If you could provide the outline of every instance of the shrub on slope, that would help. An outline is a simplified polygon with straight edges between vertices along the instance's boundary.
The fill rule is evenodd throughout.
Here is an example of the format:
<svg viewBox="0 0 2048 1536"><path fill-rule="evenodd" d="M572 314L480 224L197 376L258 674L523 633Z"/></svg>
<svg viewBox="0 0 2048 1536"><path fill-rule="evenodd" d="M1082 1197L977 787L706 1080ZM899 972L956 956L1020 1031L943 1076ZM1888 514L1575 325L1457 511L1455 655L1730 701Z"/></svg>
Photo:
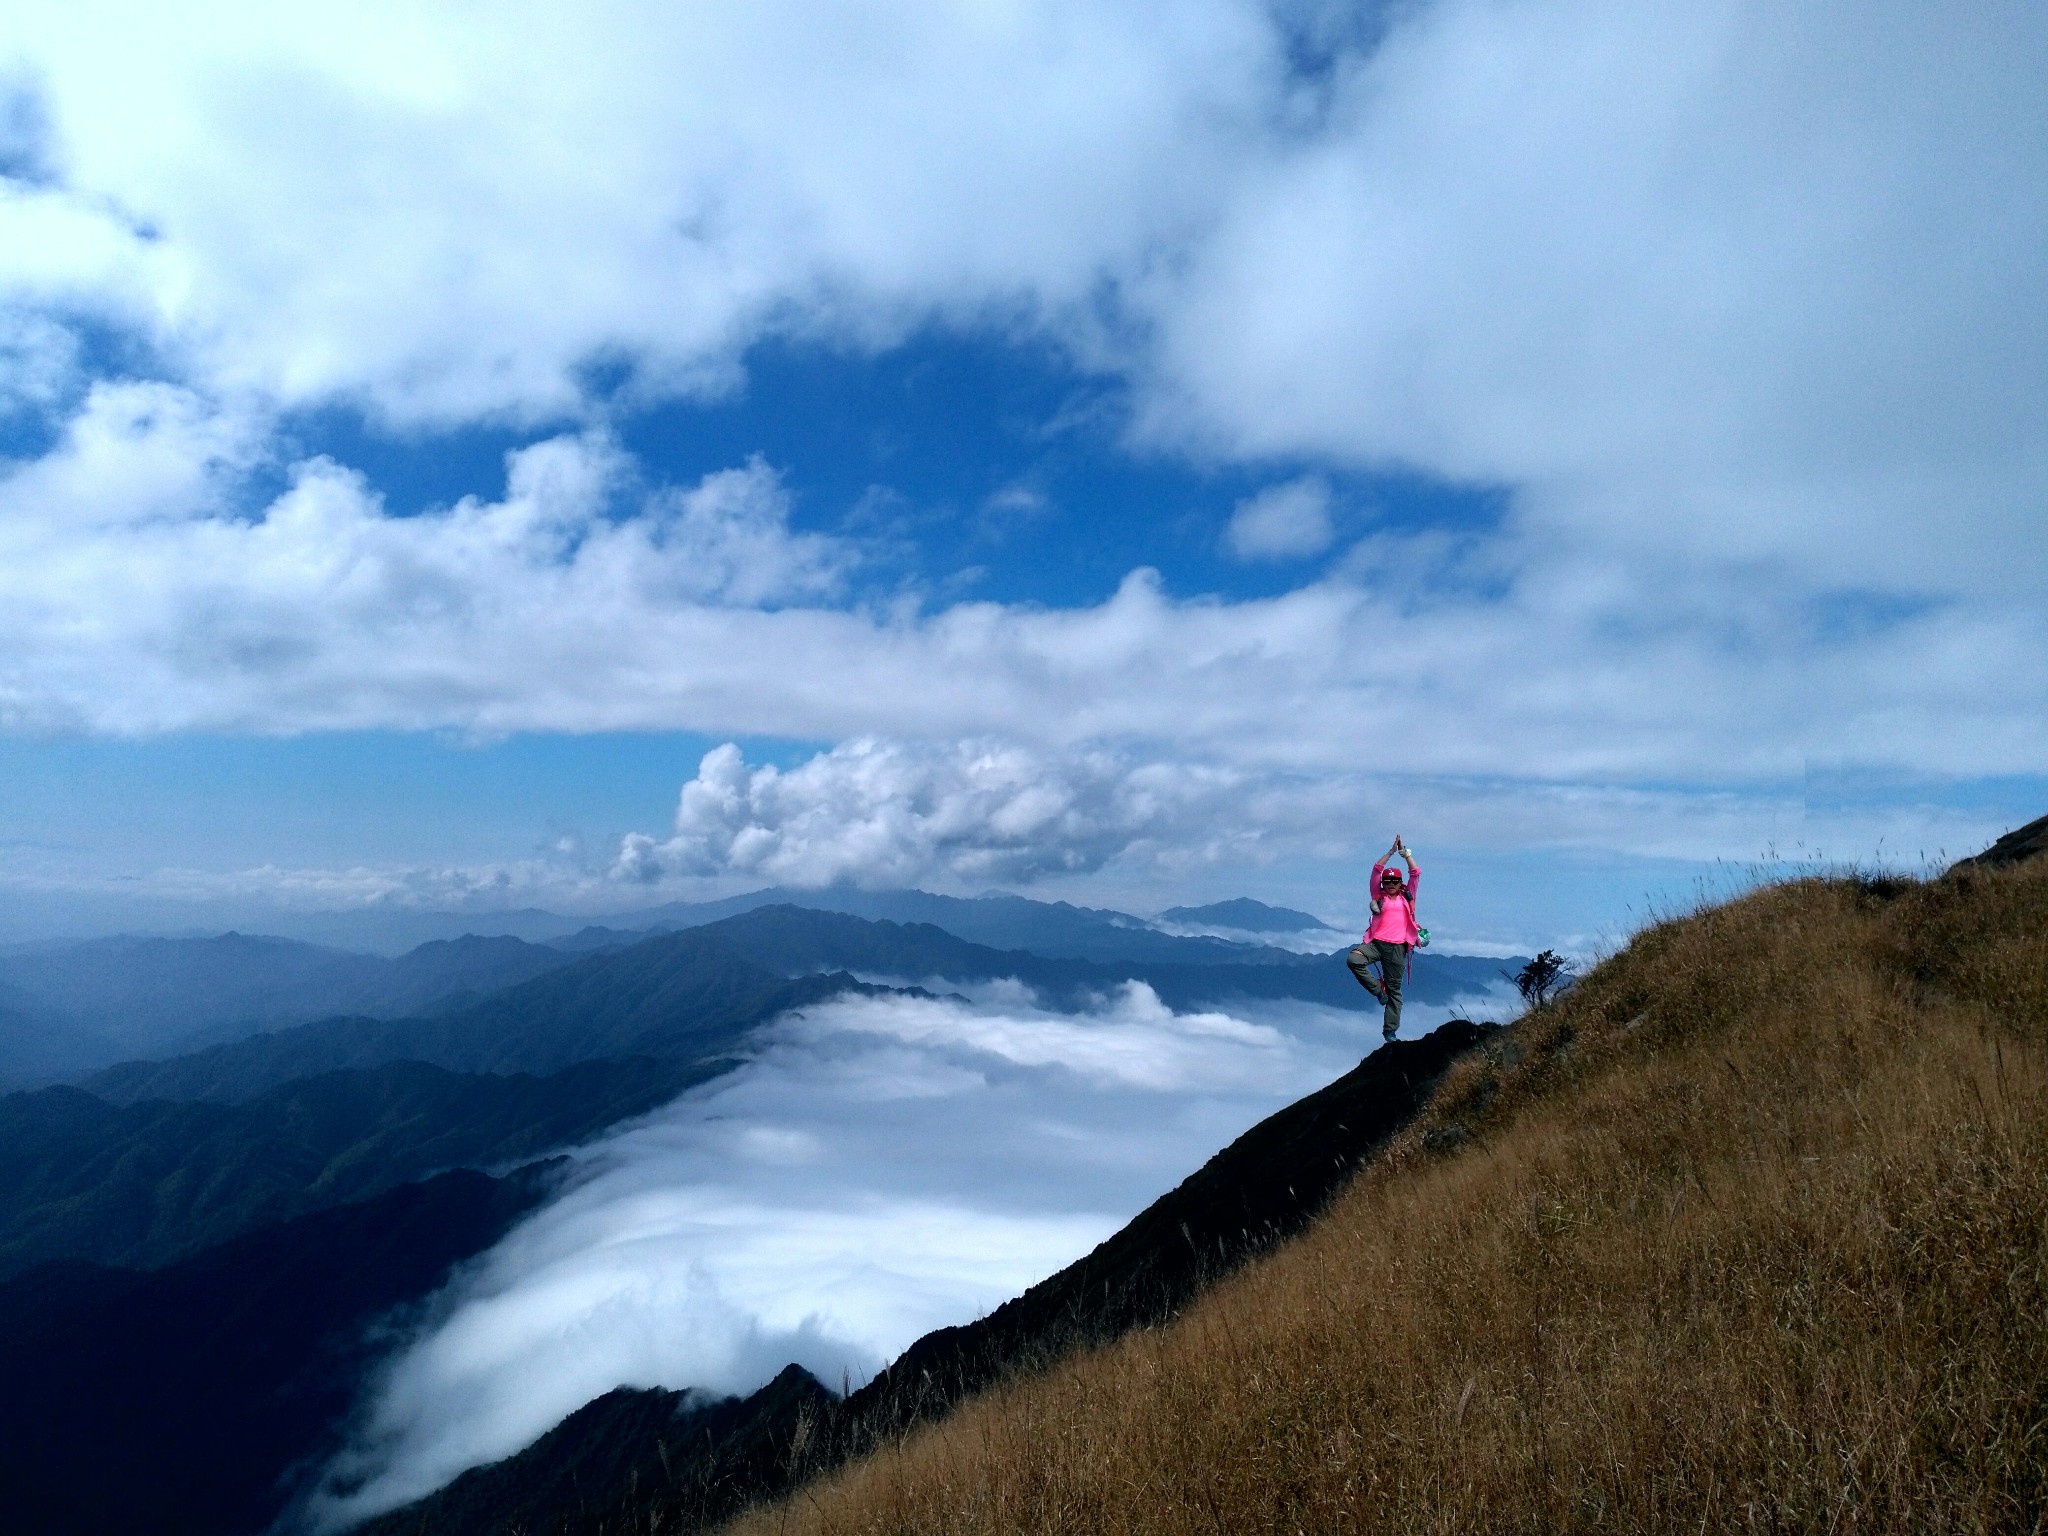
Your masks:
<svg viewBox="0 0 2048 1536"><path fill-rule="evenodd" d="M1740 1529L2039 1531L2048 1510L2048 870L2038 863L1933 882L1804 881L1651 929L1579 986L1451 1072L1433 1105L1304 1237L1221 1286L1178 1320L1000 1389L736 1527L741 1532L1242 1532Z"/></svg>

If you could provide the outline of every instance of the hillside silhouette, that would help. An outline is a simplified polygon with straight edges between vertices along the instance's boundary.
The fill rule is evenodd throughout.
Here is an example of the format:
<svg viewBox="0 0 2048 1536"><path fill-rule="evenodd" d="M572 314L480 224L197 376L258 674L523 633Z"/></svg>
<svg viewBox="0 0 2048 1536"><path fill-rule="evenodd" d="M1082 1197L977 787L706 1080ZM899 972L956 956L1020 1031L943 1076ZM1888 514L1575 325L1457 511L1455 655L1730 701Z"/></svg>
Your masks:
<svg viewBox="0 0 2048 1536"><path fill-rule="evenodd" d="M283 1512L299 1479L339 1446L339 1428L365 1370L390 1340L370 1326L443 1282L451 1265L488 1248L550 1191L554 1169L540 1165L499 1180L465 1169L257 1232L162 1269L146 1271L69 1263L38 1267L0 1286L0 1515L0 1530L37 1536L103 1536L112 1531L166 1536L254 1536Z"/></svg>
<svg viewBox="0 0 2048 1536"><path fill-rule="evenodd" d="M1294 909L1273 906L1248 898L1237 898L1199 906L1176 906L1159 914L1162 921L1184 926L1222 928L1247 933L1296 933L1328 930L1335 926L1311 914Z"/></svg>

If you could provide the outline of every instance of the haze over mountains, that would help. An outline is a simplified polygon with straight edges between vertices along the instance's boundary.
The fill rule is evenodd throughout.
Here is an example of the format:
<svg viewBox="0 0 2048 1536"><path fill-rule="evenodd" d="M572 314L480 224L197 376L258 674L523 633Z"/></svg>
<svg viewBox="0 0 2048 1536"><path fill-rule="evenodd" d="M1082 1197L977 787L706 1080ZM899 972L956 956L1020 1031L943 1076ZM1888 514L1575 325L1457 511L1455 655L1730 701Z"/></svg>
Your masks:
<svg viewBox="0 0 2048 1536"><path fill-rule="evenodd" d="M346 1015L385 1019L448 1012L561 965L573 954L628 945L651 934L702 926L771 905L789 904L883 921L932 924L973 943L1054 958L1232 964L1287 962L1293 956L1260 944L1188 936L1189 922L1174 919L1171 933L1130 914L998 895L967 899L920 892L763 890L715 902L667 904L601 925L533 910L493 914L334 914L337 928L356 922L364 937L460 928L456 936L426 936L392 956L239 932L201 938L118 937L0 949L0 1084L50 1080L125 1060L178 1054L284 1025ZM1292 933L1317 920L1250 901L1218 908L1217 927L1257 925L1259 913L1279 914L1270 931Z"/></svg>
<svg viewBox="0 0 2048 1536"><path fill-rule="evenodd" d="M1194 1108L1250 1067L1274 1084L1207 1107L1157 1147L1209 1148L1263 1092L1292 1097L1335 1051L1362 1049L1364 996L1337 959L1189 929L1298 935L1321 927L1313 917L1241 901L1160 920L1018 898L766 890L727 901L638 912L629 927L560 924L550 943L503 934L435 938L395 956L366 954L263 935L103 939L0 953L0 1064L24 1089L0 1097L0 1282L11 1299L0 1355L52 1403L48 1430L22 1429L0 1497L0 1521L54 1531L136 1527L253 1532L275 1516L343 1445L344 1410L360 1415L371 1368L408 1334L371 1321L424 1299L457 1260L487 1247L555 1184L513 1171L727 1081L765 1084L757 1059L800 1061L826 1105L854 1051L923 1053L929 1070L1036 1073L1031 1124L1109 1086ZM202 1392L223 1424L265 1420L265 1430L199 1455L160 1423L180 1399L148 1373L210 1369L142 1342L140 1332L216 1340L246 1319L261 1367L230 1348ZM1423 1018L1499 988L1498 960L1419 956L1410 995ZM387 1259L359 1285L305 1285L341 1231L381 1232ZM62 1435L89 1437L119 1476L68 1515L62 1488L79 1468ZM129 1344L78 1353L60 1381L59 1344L101 1333ZM424 1244L404 1234L437 1209L445 1236ZM1044 1231L1102 1230L1094 1214ZM803 1018L817 1008L828 1035L806 1036Z"/></svg>

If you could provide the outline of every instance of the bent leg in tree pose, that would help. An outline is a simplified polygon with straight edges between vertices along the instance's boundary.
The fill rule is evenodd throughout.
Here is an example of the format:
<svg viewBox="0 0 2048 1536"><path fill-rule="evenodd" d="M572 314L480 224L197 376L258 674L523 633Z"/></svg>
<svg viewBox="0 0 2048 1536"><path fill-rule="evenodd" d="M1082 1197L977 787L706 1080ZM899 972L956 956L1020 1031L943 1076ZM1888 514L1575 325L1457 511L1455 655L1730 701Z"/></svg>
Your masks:
<svg viewBox="0 0 2048 1536"><path fill-rule="evenodd" d="M1420 937L1413 906L1421 869L1398 835L1389 850L1372 868L1372 919L1360 944L1350 951L1346 962L1359 983L1383 1003L1383 1038L1391 1041L1399 1030L1402 1004L1402 986L1408 955ZM1390 863L1397 856L1407 864L1407 881ZM1377 963L1380 977L1376 982L1372 967Z"/></svg>

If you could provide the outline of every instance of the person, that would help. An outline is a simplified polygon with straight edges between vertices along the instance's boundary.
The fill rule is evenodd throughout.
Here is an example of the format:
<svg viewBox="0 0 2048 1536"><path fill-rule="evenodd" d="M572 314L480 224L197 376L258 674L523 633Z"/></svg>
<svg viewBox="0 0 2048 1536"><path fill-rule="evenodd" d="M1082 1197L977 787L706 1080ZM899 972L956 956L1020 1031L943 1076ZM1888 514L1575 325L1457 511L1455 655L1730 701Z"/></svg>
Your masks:
<svg viewBox="0 0 2048 1536"><path fill-rule="evenodd" d="M1421 936L1415 917L1415 899L1421 869L1398 834L1389 850L1374 864L1371 879L1371 921L1360 943L1349 952L1346 963L1361 985L1383 1003L1383 1039L1392 1040L1398 1032L1402 1008L1402 986L1409 954ZM1391 864L1396 855L1407 864L1407 881ZM1380 980L1376 982L1370 967L1379 965Z"/></svg>

